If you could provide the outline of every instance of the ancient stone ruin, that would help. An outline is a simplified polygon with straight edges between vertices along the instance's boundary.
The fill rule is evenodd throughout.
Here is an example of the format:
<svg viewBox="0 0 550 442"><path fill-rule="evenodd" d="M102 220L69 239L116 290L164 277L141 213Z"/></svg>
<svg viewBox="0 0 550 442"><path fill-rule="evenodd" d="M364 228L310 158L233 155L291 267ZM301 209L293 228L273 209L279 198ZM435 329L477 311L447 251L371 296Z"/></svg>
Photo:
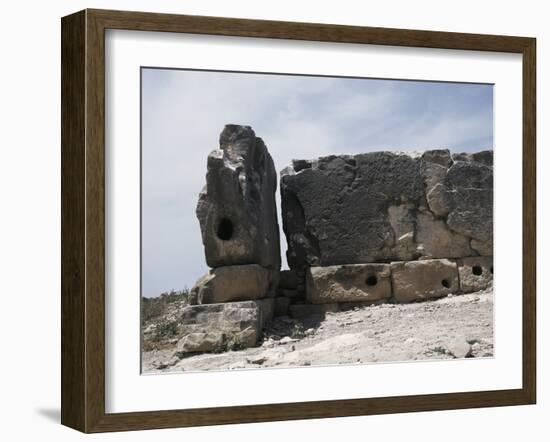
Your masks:
<svg viewBox="0 0 550 442"><path fill-rule="evenodd" d="M314 160L297 160L281 172L281 187L283 227L288 243L287 260L298 278L297 289L311 303L362 301L369 302L392 298L398 302L406 302L476 289L491 280L492 233L493 179L492 151L451 155L448 150L432 150L421 153L376 152L356 155L327 156ZM468 269L475 269L477 285L466 283ZM459 272L465 281L462 289L459 282Z"/></svg>
<svg viewBox="0 0 550 442"><path fill-rule="evenodd" d="M191 291L190 304L196 304L186 308L181 321L185 336L180 340L179 349L184 352L209 351L254 346L259 339L263 326L272 317L281 261L279 234L275 197L277 185L277 177L273 161L263 141L248 126L226 125L220 136L220 148L209 153L207 161L206 185L200 193L196 211L201 230L207 265L213 269L199 279Z"/></svg>
<svg viewBox="0 0 550 442"><path fill-rule="evenodd" d="M183 336L178 345L183 353L217 351L255 346L261 337L262 329L275 316L291 316L296 318L381 302L403 303L481 290L492 284L493 166L492 150L469 154L452 154L447 150L431 150L421 153L377 152L354 155L334 155L311 160L295 160L281 172L282 222L288 245L287 256L290 270L280 271L279 229L275 202L276 174L273 161L263 141L248 126L226 125L220 137L220 148L208 154L206 185L200 194L197 208L207 264L212 269L197 281L191 292L190 305L184 309L181 319Z"/></svg>

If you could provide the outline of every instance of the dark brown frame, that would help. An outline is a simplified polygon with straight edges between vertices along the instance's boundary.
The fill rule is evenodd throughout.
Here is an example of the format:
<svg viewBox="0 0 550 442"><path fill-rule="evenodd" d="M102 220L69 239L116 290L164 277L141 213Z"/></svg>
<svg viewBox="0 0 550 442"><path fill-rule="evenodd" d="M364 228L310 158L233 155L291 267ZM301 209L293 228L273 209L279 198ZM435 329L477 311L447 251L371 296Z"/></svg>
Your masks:
<svg viewBox="0 0 550 442"><path fill-rule="evenodd" d="M536 53L535 38L286 22L101 10L84 10L62 19L62 304L62 394L61 423L84 432L96 432L333 417L528 404L536 402ZM105 137L104 33L105 29L121 29L317 41L518 53L523 57L523 359L523 383L520 389L292 403L105 414L105 342L104 265L105 173L104 169Z"/></svg>

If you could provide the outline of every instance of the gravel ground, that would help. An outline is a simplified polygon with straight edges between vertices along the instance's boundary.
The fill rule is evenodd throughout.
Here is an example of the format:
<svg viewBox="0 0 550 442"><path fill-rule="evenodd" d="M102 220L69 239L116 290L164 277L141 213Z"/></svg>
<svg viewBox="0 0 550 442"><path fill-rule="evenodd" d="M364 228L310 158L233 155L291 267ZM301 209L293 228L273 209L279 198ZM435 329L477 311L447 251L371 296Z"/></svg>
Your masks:
<svg viewBox="0 0 550 442"><path fill-rule="evenodd" d="M142 358L144 373L150 373L279 367L409 361L493 356L493 294L491 289L473 294L450 296L438 300L409 304L383 304L334 313L327 313L323 321L313 317L297 321L287 317L276 318L266 331L263 344L258 347L216 354L202 354L179 358L175 354L175 346L144 352Z"/></svg>

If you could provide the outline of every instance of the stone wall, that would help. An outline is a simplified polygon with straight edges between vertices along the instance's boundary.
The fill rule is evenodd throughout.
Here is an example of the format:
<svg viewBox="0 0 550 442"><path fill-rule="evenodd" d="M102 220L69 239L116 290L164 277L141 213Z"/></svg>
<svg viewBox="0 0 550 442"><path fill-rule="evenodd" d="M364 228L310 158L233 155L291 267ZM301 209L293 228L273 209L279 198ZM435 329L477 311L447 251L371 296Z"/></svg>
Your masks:
<svg viewBox="0 0 550 442"><path fill-rule="evenodd" d="M313 160L295 160L281 174L282 222L288 245L287 256L290 270L280 271L279 228L275 204L276 176L273 161L263 141L248 126L226 125L220 136L220 148L208 154L206 184L199 196L197 215L201 229L206 261L212 269L199 279L191 291L190 304L182 313L182 327L185 332L178 347L183 352L215 351L253 346L260 340L262 329L273 315L303 317L360 305L384 302L409 302L484 289L492 283L492 187L492 151L451 155L448 150L432 150L421 153L378 152L355 155L328 156Z"/></svg>
<svg viewBox="0 0 550 442"><path fill-rule="evenodd" d="M292 289L280 287L278 296L274 301L283 306L278 309L278 315L288 314L297 318L309 315L323 315L328 312L368 305L383 303L407 303L426 300L455 294L470 293L486 289L492 286L493 274L493 262L491 256L477 256L458 259L428 259L404 261L393 261L389 263L345 264L327 266L314 266L306 268L305 289L302 294L298 289L298 279L294 270L283 271L294 276L290 279L295 283ZM281 302L285 297L287 302Z"/></svg>
<svg viewBox="0 0 550 442"><path fill-rule="evenodd" d="M281 172L281 188L283 228L288 242L287 258L291 268L296 269L307 267L412 260L434 258L458 258L492 254L492 190L493 184L492 151L451 155L448 150L433 150L418 154L382 152L322 157L316 160L297 160Z"/></svg>
<svg viewBox="0 0 550 442"><path fill-rule="evenodd" d="M398 152L376 152L354 155L334 155L311 160L296 160L281 172L280 186L281 190L283 229L288 243L287 258L290 268L296 273L298 297L316 299L305 288L309 268L344 265L439 259L454 259L492 255L493 238L493 151L484 151L471 154L452 154L447 150L430 150L422 153ZM333 275L343 274L341 269Z"/></svg>

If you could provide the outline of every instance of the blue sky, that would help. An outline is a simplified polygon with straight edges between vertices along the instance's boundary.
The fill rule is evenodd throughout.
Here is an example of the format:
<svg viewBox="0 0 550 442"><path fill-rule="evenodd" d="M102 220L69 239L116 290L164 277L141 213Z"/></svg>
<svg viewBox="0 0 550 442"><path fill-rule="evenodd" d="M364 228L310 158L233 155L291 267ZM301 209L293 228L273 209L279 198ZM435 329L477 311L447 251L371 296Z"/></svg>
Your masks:
<svg viewBox="0 0 550 442"><path fill-rule="evenodd" d="M157 296L162 292L192 286L197 279L207 271L195 209L198 194L205 182L207 153L218 147L218 136L226 123L250 125L265 142L279 172L295 158L311 158L334 153L356 153L383 150L423 150L437 148L448 148L456 152L493 149L493 85L320 77L174 70L143 68L142 73L142 295ZM286 243L281 231L282 262L286 268Z"/></svg>

